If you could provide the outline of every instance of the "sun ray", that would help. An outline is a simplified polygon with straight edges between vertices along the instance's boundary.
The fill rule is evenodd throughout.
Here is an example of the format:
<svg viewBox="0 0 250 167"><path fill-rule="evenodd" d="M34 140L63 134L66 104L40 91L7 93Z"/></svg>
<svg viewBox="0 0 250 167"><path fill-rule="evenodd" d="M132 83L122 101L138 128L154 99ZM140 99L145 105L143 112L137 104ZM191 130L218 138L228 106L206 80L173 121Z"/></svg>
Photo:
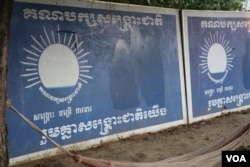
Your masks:
<svg viewBox="0 0 250 167"><path fill-rule="evenodd" d="M39 70L34 68L32 69L25 69L25 71L35 71Z"/></svg>
<svg viewBox="0 0 250 167"><path fill-rule="evenodd" d="M229 47L230 48L225 49L225 50L228 56L229 54L233 49Z"/></svg>
<svg viewBox="0 0 250 167"><path fill-rule="evenodd" d="M20 63L24 64L25 65L37 66L39 65L35 63L25 62L21 61Z"/></svg>
<svg viewBox="0 0 250 167"><path fill-rule="evenodd" d="M31 34L31 37L38 46L43 50L44 50L44 46L43 48L42 44L39 43L41 42L38 42L36 38L34 38Z"/></svg>
<svg viewBox="0 0 250 167"><path fill-rule="evenodd" d="M37 77L33 77L35 78L31 78L26 81L30 82L41 78Z"/></svg>
<svg viewBox="0 0 250 167"><path fill-rule="evenodd" d="M217 43L216 37L216 33L215 35L214 33L213 38L214 43Z"/></svg>
<svg viewBox="0 0 250 167"><path fill-rule="evenodd" d="M64 32L63 42L64 46L66 41L67 36L66 32L65 34Z"/></svg>
<svg viewBox="0 0 250 167"><path fill-rule="evenodd" d="M81 50L77 52L76 56L80 54L85 50L83 49L81 49Z"/></svg>
<svg viewBox="0 0 250 167"><path fill-rule="evenodd" d="M51 35L53 40L53 43L56 43L54 33L55 32L51 31Z"/></svg>
<svg viewBox="0 0 250 167"><path fill-rule="evenodd" d="M231 64L227 64L227 69L231 69L230 70L235 66Z"/></svg>
<svg viewBox="0 0 250 167"><path fill-rule="evenodd" d="M87 72L91 72L88 70L80 70L80 72L85 72L83 73Z"/></svg>
<svg viewBox="0 0 250 167"><path fill-rule="evenodd" d="M74 47L72 47L72 51L77 54L78 50L76 43L75 43ZM72 46L73 46L73 45Z"/></svg>
<svg viewBox="0 0 250 167"><path fill-rule="evenodd" d="M207 69L208 68L207 64L206 66L202 66L202 69Z"/></svg>
<svg viewBox="0 0 250 167"><path fill-rule="evenodd" d="M207 51L207 53L210 47L206 44L204 46Z"/></svg>
<svg viewBox="0 0 250 167"><path fill-rule="evenodd" d="M88 75L80 74L80 76L90 79L92 79L94 78Z"/></svg>
<svg viewBox="0 0 250 167"><path fill-rule="evenodd" d="M79 57L78 56L78 60L79 60L89 54L91 52L86 52L86 53L82 55Z"/></svg>
<svg viewBox="0 0 250 167"><path fill-rule="evenodd" d="M77 48L77 38L78 38L76 34L74 34L74 39L71 46L69 47L73 50L78 49ZM74 49L74 48L75 48L76 49Z"/></svg>
<svg viewBox="0 0 250 167"><path fill-rule="evenodd" d="M25 87L26 88L30 88L36 85L41 83L41 81L38 81Z"/></svg>
<svg viewBox="0 0 250 167"><path fill-rule="evenodd" d="M212 45L212 41L211 38L207 38L207 40L209 44L208 47L209 45L209 49Z"/></svg>
<svg viewBox="0 0 250 167"><path fill-rule="evenodd" d="M207 57L205 56L198 56L203 59L207 59Z"/></svg>
<svg viewBox="0 0 250 167"><path fill-rule="evenodd" d="M227 53L231 52L231 50L230 46L227 46L227 48L224 48L225 52Z"/></svg>
<svg viewBox="0 0 250 167"><path fill-rule="evenodd" d="M208 39L204 39L205 43L204 46L209 47L210 47L210 43L209 43Z"/></svg>
<svg viewBox="0 0 250 167"><path fill-rule="evenodd" d="M76 48L76 43L77 42L73 41L70 47L73 52L75 52Z"/></svg>
<svg viewBox="0 0 250 167"><path fill-rule="evenodd" d="M201 63L203 64L198 64L201 66L207 65L207 63Z"/></svg>
<svg viewBox="0 0 250 167"><path fill-rule="evenodd" d="M208 50L203 48L203 47L200 48L206 53L208 53Z"/></svg>
<svg viewBox="0 0 250 167"><path fill-rule="evenodd" d="M85 83L88 83L84 78L93 79L93 77L87 75L80 74L81 77L79 77L79 80L83 81ZM83 77L83 78L82 78Z"/></svg>
<svg viewBox="0 0 250 167"><path fill-rule="evenodd" d="M208 54L203 52L202 51L202 55L206 56Z"/></svg>
<svg viewBox="0 0 250 167"><path fill-rule="evenodd" d="M210 48L210 44L209 44L208 40L204 39L206 47Z"/></svg>
<svg viewBox="0 0 250 167"><path fill-rule="evenodd" d="M81 78L78 79L85 83L89 83L87 81Z"/></svg>
<svg viewBox="0 0 250 167"><path fill-rule="evenodd" d="M31 45L31 47L40 53L42 53L42 51L35 46L33 45Z"/></svg>
<svg viewBox="0 0 250 167"><path fill-rule="evenodd" d="M41 56L25 48L23 48L23 50L32 55L37 56L35 57L39 57Z"/></svg>
<svg viewBox="0 0 250 167"><path fill-rule="evenodd" d="M225 51L228 57L231 57L232 56L231 51L233 50L228 50L230 49L226 50Z"/></svg>
<svg viewBox="0 0 250 167"><path fill-rule="evenodd" d="M20 76L29 77L27 76L39 75L38 72L34 72L36 73L31 73L23 74Z"/></svg>
<svg viewBox="0 0 250 167"><path fill-rule="evenodd" d="M38 62L38 59L37 59L27 56L26 59Z"/></svg>
<svg viewBox="0 0 250 167"><path fill-rule="evenodd" d="M82 60L84 61L79 61L79 64L83 63L87 63L89 61L87 60Z"/></svg>
<svg viewBox="0 0 250 167"><path fill-rule="evenodd" d="M225 43L226 43L225 34L222 36L222 39L223 43L220 43L222 44L222 47L224 42Z"/></svg>
<svg viewBox="0 0 250 167"><path fill-rule="evenodd" d="M224 45L221 45L225 48L227 48L229 44L229 41L225 41Z"/></svg>
<svg viewBox="0 0 250 167"><path fill-rule="evenodd" d="M81 68L93 68L93 66L78 66Z"/></svg>
<svg viewBox="0 0 250 167"><path fill-rule="evenodd" d="M210 38L209 38L211 41L211 45L215 43L213 40L213 36L211 32L210 33Z"/></svg>
<svg viewBox="0 0 250 167"><path fill-rule="evenodd" d="M75 47L78 48L78 36L75 32Z"/></svg>
<svg viewBox="0 0 250 167"><path fill-rule="evenodd" d="M219 43L221 44L223 40L222 39L223 36L220 35L219 38Z"/></svg>
<svg viewBox="0 0 250 167"><path fill-rule="evenodd" d="M226 42L225 38L225 34L224 36L223 34L222 39L221 46L222 44L223 48Z"/></svg>
<svg viewBox="0 0 250 167"><path fill-rule="evenodd" d="M81 48L80 47L83 43L83 41L79 43L73 51L73 52L77 52L75 51L79 49L77 48ZM85 49L80 49L82 50L78 51L76 55L81 54L78 52L81 52Z"/></svg>
<svg viewBox="0 0 250 167"><path fill-rule="evenodd" d="M77 45L78 47L77 43L78 45L78 36L75 32L75 44L78 49Z"/></svg>
<svg viewBox="0 0 250 167"><path fill-rule="evenodd" d="M204 62L198 65L202 67L200 68L207 67L208 63L207 65L207 62Z"/></svg>
<svg viewBox="0 0 250 167"><path fill-rule="evenodd" d="M217 31L216 33L216 40L218 44L219 42L219 36Z"/></svg>
<svg viewBox="0 0 250 167"><path fill-rule="evenodd" d="M216 36L216 34L214 34L212 35L213 39L213 42L216 43L217 43Z"/></svg>
<svg viewBox="0 0 250 167"><path fill-rule="evenodd" d="M58 32L57 30L58 38L58 43L60 44L61 43L60 40L60 35L59 31L60 33L60 28L58 24Z"/></svg>
<svg viewBox="0 0 250 167"><path fill-rule="evenodd" d="M205 47L208 51L210 47L210 45L209 47L207 42L206 44L204 44L204 49ZM206 42L208 41L204 41Z"/></svg>
<svg viewBox="0 0 250 167"><path fill-rule="evenodd" d="M228 41L226 42L224 47L227 48L225 47L229 47L230 41Z"/></svg>
<svg viewBox="0 0 250 167"><path fill-rule="evenodd" d="M67 46L70 46L71 41L74 34L72 33L70 36L70 37L68 41Z"/></svg>
<svg viewBox="0 0 250 167"><path fill-rule="evenodd" d="M84 42L85 41L81 41L77 46L78 49Z"/></svg>
<svg viewBox="0 0 250 167"><path fill-rule="evenodd" d="M201 73L204 73L208 71L208 68L204 69L206 70L201 71Z"/></svg>
<svg viewBox="0 0 250 167"><path fill-rule="evenodd" d="M40 38L43 43L46 49L47 45L48 46L44 39L42 35L40 35Z"/></svg>
<svg viewBox="0 0 250 167"><path fill-rule="evenodd" d="M44 32L46 37L49 44L50 46L51 44L50 39L49 39L46 28L44 26L43 28Z"/></svg>

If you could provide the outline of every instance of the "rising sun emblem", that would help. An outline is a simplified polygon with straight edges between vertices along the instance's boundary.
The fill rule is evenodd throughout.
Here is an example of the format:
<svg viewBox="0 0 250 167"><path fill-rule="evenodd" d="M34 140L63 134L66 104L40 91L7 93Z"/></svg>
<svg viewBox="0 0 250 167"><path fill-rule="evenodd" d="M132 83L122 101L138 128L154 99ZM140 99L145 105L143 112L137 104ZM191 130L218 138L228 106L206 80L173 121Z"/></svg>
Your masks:
<svg viewBox="0 0 250 167"><path fill-rule="evenodd" d="M23 48L26 54L25 60L20 63L24 65L24 71L21 76L26 78L27 84L24 88L30 88L34 86L39 85L39 90L43 95L49 99L58 103L63 102L71 102L74 96L78 93L81 88L83 83L85 84L88 83L88 79L94 79L88 74L90 69L94 67L88 65L88 61L86 57L90 52L85 52L83 48L84 41L78 42L78 37L76 33L67 31L60 30L59 25L56 31L49 31L43 26L43 32L37 37L31 36L32 41L30 48ZM55 92L60 88L70 89L70 94L64 94L63 97L58 97Z"/></svg>
<svg viewBox="0 0 250 167"><path fill-rule="evenodd" d="M224 35L219 35L218 32L212 36L211 32L209 36L210 37L204 38L204 44L201 48L202 52L200 56L199 55L200 60L201 74L206 73L211 80L216 84L220 83L222 84L224 80L227 76L229 71L234 67L233 64L232 65L234 57L231 52L235 49L231 47L230 48L229 41L226 40Z"/></svg>

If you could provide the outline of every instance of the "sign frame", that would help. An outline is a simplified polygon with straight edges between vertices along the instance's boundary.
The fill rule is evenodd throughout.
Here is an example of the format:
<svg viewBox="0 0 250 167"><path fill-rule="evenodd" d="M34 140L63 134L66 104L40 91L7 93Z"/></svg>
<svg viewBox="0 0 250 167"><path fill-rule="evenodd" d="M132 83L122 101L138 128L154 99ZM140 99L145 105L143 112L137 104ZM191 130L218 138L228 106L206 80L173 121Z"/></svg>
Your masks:
<svg viewBox="0 0 250 167"><path fill-rule="evenodd" d="M242 65L239 59L244 53L244 48L240 47L235 40L233 43L236 47L230 46L230 45L234 39L230 38L230 30L233 34L241 30L245 32L248 26L238 27L235 25L241 21L247 21L248 15L246 12L208 11L184 10L182 13L184 55L186 82L187 101L189 122L191 123L216 117L228 112L234 112L247 109L250 105L248 101L249 97L249 93L243 87L243 82L236 83L234 79L230 80L234 82L233 85L226 78L230 76L233 79L233 75L241 82L242 76L241 72L238 68ZM227 58L227 63L223 59L220 59L221 66L216 65L216 60L211 57L212 53L216 54L220 51L215 51L211 48L217 47L222 49L222 54L224 54L222 48L224 44L232 50L223 50L227 53L228 52ZM206 83L210 82L214 82L214 86L207 86ZM245 38L242 36L233 37L240 40ZM216 96L216 99L210 99L206 96ZM206 74L210 81L203 78ZM211 109L206 109L201 107L203 105ZM234 61L238 66L229 63ZM207 100L207 104L200 102L206 100ZM223 34L222 27L225 31L223 36L219 34ZM225 44L219 43L224 39ZM220 69L223 65L226 69ZM212 42L219 44L215 46ZM196 42L191 43L191 39ZM199 115L199 111L204 113ZM238 74L239 75L234 71L238 70ZM211 65L213 61L215 65ZM239 87L235 86L239 83ZM227 94L223 97L223 93ZM231 67L226 66L231 64ZM212 43L210 44L203 44L205 43ZM207 34L206 38L204 34ZM215 103L218 103L217 107ZM192 28L196 30L191 30Z"/></svg>
<svg viewBox="0 0 250 167"><path fill-rule="evenodd" d="M90 138L83 141L79 141L67 143L59 140L63 146L65 148L69 150L76 150L89 148L109 141L117 140L137 134L144 134L150 132L156 132L171 127L187 123L187 115L186 110L184 78L183 63L179 19L179 14L178 10L172 9L150 7L146 7L131 5L101 2L70 0L72 1L64 0L40 0L36 1L28 0L15 0L14 3L22 3L36 6L36 4L47 5L52 7L81 9L79 8L106 11L111 10L115 12L121 12L145 14L163 15L175 17L175 22L171 24L176 28L176 45L172 49L176 51L176 55L172 55L175 61L170 64L175 64L175 71L178 71L177 78L168 78L168 82L178 83L178 89L173 91L177 94L172 98L165 101L171 101L171 103L174 107L175 100L179 101L181 104L176 105L176 116L172 110L166 112L171 112L173 118L169 120L163 118L161 123L158 124L152 123L148 126L142 127L145 125L134 124L139 128L130 129L120 132L116 130L116 131L109 135ZM57 113L50 112L51 108L47 109L47 112L29 115L29 112L37 112L35 111L31 111L44 106L41 101L35 105L31 95L30 98L22 94L25 90L20 90L18 86L13 90L14 85L16 85L14 77L19 70L13 70L13 64L17 64L13 59L13 46L10 46L9 60L8 87L8 93L13 105L17 105L17 108L21 110L23 114L29 117L36 124L41 127L42 126L54 118ZM50 147L37 151L37 150L22 154L18 153L11 156L9 161L11 165L17 164L21 162L37 159L41 159L45 156L50 156L58 154L61 151L51 145ZM8 137L10 142L10 147L14 142L13 136L15 136L12 131L13 125L11 125L11 121L19 122L18 127L26 129L28 134L30 131L27 124L24 123L7 109L7 119L9 126L8 126L10 134ZM47 74L45 69L49 67L42 64L43 63L49 62L44 55L44 60L40 58L40 71L44 71L44 73L39 75L44 86L52 89L55 87L62 87L59 82L51 82L42 76ZM50 99L56 99L44 89L38 89L50 103L58 103L64 104L71 98L59 98L59 101ZM67 115L68 108L58 113L60 117L70 117L71 112ZM20 49L28 55L36 55L26 46ZM49 41L49 32L45 26L42 29L44 35L44 39ZM13 34L15 34L12 21L10 35L10 42L14 42ZM23 66L28 65L32 65L26 60L19 60ZM153 109L148 108L148 112L155 110L165 113L165 109L161 110L153 107ZM35 35L31 34L30 38L32 38L35 44L38 39ZM76 87L72 98L77 98L78 89ZM45 55L52 52L51 50L44 50L41 54ZM38 19L32 16L24 15L21 17L27 17L27 19ZM26 86L27 88L32 87L39 83L34 83ZM61 121L54 121L55 130L57 130L57 124ZM56 32L69 33L58 28ZM47 133L51 129L41 128ZM21 81L21 85L25 87L25 82ZM91 81L91 76L85 76L86 80L90 78ZM98 117L90 119L98 119L99 116L94 115L93 117ZM28 102L32 105L21 105ZM69 85L71 84L71 82L63 81ZM20 102L20 97L26 99ZM43 137L41 142L47 142ZM123 41L121 41L116 45L123 44ZM35 137L29 142L31 143L37 137ZM54 45L54 48L59 47L59 45ZM47 116L51 118L45 119L43 118ZM53 69L53 65L50 65L51 69ZM26 74L21 74L23 78ZM78 85L80 90L82 85ZM48 19L45 15L44 20ZM91 105L88 109L92 110ZM27 56L29 60L33 59ZM172 84L171 86L176 86L176 84ZM31 43L31 47L35 47ZM172 57L164 57L170 59ZM103 117L102 113L99 117ZM71 60L71 58L67 59L64 60ZM74 77L71 78L74 82ZM169 95L166 97L173 97ZM69 50L69 56L71 53Z"/></svg>

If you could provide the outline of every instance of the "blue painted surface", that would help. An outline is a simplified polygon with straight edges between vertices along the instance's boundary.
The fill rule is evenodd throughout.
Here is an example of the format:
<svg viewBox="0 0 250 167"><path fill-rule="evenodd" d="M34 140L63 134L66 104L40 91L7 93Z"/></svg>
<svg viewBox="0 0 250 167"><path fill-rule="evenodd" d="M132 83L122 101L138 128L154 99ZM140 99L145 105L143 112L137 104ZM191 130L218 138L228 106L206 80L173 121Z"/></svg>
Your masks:
<svg viewBox="0 0 250 167"><path fill-rule="evenodd" d="M13 10L10 29L8 65L8 95L14 106L39 127L49 136L61 145L66 145L141 128L168 123L183 119L180 76L179 55L177 44L176 15L168 14L163 14L117 11L49 5L15 2ZM8 110L7 114L9 149L10 158L16 157L48 149L54 147L46 139L32 129L14 113ZM126 21L126 16L136 18L135 22L128 24L119 22L119 16ZM116 17L117 21L110 22L110 15ZM106 20L100 20L101 16L105 16ZM89 19L81 18L87 15Z"/></svg>
<svg viewBox="0 0 250 167"><path fill-rule="evenodd" d="M189 15L186 19L188 24L188 40L189 46L188 50L189 54L191 87L190 93L192 97L190 101L192 105L192 113L194 119L202 116L205 116L223 111L225 109L232 111L250 104L249 69L249 25L248 23L250 19L243 14L238 13L226 12L216 13L204 16L204 12L196 12L195 14L189 13Z"/></svg>

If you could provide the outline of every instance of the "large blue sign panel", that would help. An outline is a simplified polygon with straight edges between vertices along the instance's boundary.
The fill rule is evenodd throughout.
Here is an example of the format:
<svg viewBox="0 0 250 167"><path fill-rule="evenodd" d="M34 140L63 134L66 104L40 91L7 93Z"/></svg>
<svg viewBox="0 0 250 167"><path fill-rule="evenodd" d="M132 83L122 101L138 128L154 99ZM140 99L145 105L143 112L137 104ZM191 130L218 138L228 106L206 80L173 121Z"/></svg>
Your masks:
<svg viewBox="0 0 250 167"><path fill-rule="evenodd" d="M184 34L185 60L186 66L189 114L190 122L215 116L227 111L235 111L249 107L250 101L250 76L249 72L250 66L250 57L248 56L250 52L250 19L245 13L233 12L212 12L186 11L183 13L184 27L185 27Z"/></svg>
<svg viewBox="0 0 250 167"><path fill-rule="evenodd" d="M134 130L143 129L143 132L151 131L150 127L160 126L155 130L186 122L184 97L182 64L178 23L178 12L174 10L166 11L162 9L156 9L127 6L122 6L81 2L82 1L65 1L61 4L53 1L44 5L43 1L34 3L26 1L15 1L11 20L9 44L8 71L8 95L14 106L39 127L50 137L63 146L67 146L78 143L84 143L96 139L102 139L108 136L130 132L132 135ZM53 148L53 145L8 109L7 113L9 148L9 157L13 158Z"/></svg>

